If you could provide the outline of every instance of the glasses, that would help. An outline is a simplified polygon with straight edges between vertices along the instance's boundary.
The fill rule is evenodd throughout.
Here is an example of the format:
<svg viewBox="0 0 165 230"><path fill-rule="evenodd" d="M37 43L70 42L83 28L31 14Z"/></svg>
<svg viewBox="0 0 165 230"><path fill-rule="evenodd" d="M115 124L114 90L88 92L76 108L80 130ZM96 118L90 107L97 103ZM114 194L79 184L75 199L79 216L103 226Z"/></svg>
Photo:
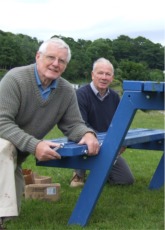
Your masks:
<svg viewBox="0 0 165 230"><path fill-rule="evenodd" d="M59 58L49 55L45 55L43 54L47 60L48 62L52 63L57 60L60 65L66 65L67 63L68 62L64 60L60 58Z"/></svg>

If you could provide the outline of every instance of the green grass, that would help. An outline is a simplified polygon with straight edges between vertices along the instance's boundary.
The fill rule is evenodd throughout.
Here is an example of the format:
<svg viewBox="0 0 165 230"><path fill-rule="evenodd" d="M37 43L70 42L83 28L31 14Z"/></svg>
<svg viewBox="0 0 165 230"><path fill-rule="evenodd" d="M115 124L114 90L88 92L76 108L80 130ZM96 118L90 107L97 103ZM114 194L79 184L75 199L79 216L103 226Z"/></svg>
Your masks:
<svg viewBox="0 0 165 230"><path fill-rule="evenodd" d="M137 150L127 149L123 155L123 156L128 162L136 180L135 184L131 186L112 186L106 184L93 212L88 224L84 229L91 230L147 230L164 230L164 188L157 190L149 190L148 186L153 174L163 152L155 151ZM7 223L7 226L9 230L60 230L78 230L83 228L77 225L68 226L67 223L81 191L81 188L76 189L70 188L69 185L72 174L72 169L50 168L35 166L35 161L31 155L24 164L23 168L29 168L41 175L47 175L52 176L53 182L57 182L61 184L61 199L56 202L52 202L33 200L26 200L22 199L22 207L20 217ZM164 129L164 115L159 112L150 111L146 113L141 111L138 111L135 116L131 128L151 128ZM56 128L46 136L47 139L56 138L62 135L60 131Z"/></svg>

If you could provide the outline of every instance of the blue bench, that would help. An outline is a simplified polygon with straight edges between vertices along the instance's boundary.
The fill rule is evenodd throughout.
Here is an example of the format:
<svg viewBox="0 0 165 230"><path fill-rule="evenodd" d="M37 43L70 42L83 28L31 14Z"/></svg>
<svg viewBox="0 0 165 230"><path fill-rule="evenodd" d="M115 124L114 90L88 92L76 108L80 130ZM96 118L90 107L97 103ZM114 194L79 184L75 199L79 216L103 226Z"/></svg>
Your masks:
<svg viewBox="0 0 165 230"><path fill-rule="evenodd" d="M61 148L57 151L62 155L62 160L54 160L43 162L37 162L38 166L69 168L75 169L77 168L90 170L88 177L79 197L75 207L69 220L68 224L77 224L83 226L87 224L90 217L105 184L108 176L115 161L119 150L123 144L129 148L142 149L157 150L164 151L165 130L139 129L129 129L129 128L137 109L146 110L164 110L164 93L165 83L148 82L138 81L124 81L123 86L124 92L120 103L108 130L106 133L98 133L98 138L101 145L100 151L98 156L88 157L86 153L87 149L86 145L78 145L75 143L67 140L67 137L51 140L53 141L61 143ZM159 189L164 183L164 154L163 154L152 178L149 187L151 189ZM97 177L97 184L95 180Z"/></svg>

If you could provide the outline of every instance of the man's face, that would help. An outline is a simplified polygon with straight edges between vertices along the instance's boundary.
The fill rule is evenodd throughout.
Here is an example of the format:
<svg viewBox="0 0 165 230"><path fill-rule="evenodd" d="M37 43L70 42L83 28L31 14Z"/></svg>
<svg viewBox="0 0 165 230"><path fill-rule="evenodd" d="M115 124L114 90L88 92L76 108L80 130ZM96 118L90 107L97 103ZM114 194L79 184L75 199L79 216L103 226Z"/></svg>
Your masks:
<svg viewBox="0 0 165 230"><path fill-rule="evenodd" d="M57 79L58 77L62 75L62 74L65 70L67 65L67 58L68 52L66 48L59 48L56 44L50 43L44 53L37 52L36 57L36 59L37 69L40 77L51 80Z"/></svg>
<svg viewBox="0 0 165 230"><path fill-rule="evenodd" d="M95 68L92 72L92 79L94 84L98 91L103 91L107 89L113 80L114 76L112 66L110 64L102 62L99 63L98 62Z"/></svg>

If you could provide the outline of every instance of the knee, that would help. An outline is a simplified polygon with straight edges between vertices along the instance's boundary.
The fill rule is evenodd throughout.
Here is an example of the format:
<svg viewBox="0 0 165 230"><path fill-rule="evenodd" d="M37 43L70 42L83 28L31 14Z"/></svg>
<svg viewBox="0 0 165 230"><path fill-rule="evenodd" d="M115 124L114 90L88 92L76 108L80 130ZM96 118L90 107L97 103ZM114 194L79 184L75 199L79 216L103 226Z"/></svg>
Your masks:
<svg viewBox="0 0 165 230"><path fill-rule="evenodd" d="M126 171L128 172L124 174L122 178L119 179L121 179L121 183L119 184L128 185L132 185L135 181L135 179L131 171Z"/></svg>
<svg viewBox="0 0 165 230"><path fill-rule="evenodd" d="M127 177L127 180L125 182L126 185L130 185L134 184L135 180L135 179L133 175L129 175L131 176Z"/></svg>
<svg viewBox="0 0 165 230"><path fill-rule="evenodd" d="M5 159L9 159L14 161L15 162L16 162L17 156L17 151L14 145L9 141L5 139L1 138L0 139L0 156L2 160L2 158Z"/></svg>
<svg viewBox="0 0 165 230"><path fill-rule="evenodd" d="M123 174L119 176L118 174L118 176L112 175L109 176L108 181L111 185L132 185L135 181L134 177L131 172L126 174L123 175Z"/></svg>

